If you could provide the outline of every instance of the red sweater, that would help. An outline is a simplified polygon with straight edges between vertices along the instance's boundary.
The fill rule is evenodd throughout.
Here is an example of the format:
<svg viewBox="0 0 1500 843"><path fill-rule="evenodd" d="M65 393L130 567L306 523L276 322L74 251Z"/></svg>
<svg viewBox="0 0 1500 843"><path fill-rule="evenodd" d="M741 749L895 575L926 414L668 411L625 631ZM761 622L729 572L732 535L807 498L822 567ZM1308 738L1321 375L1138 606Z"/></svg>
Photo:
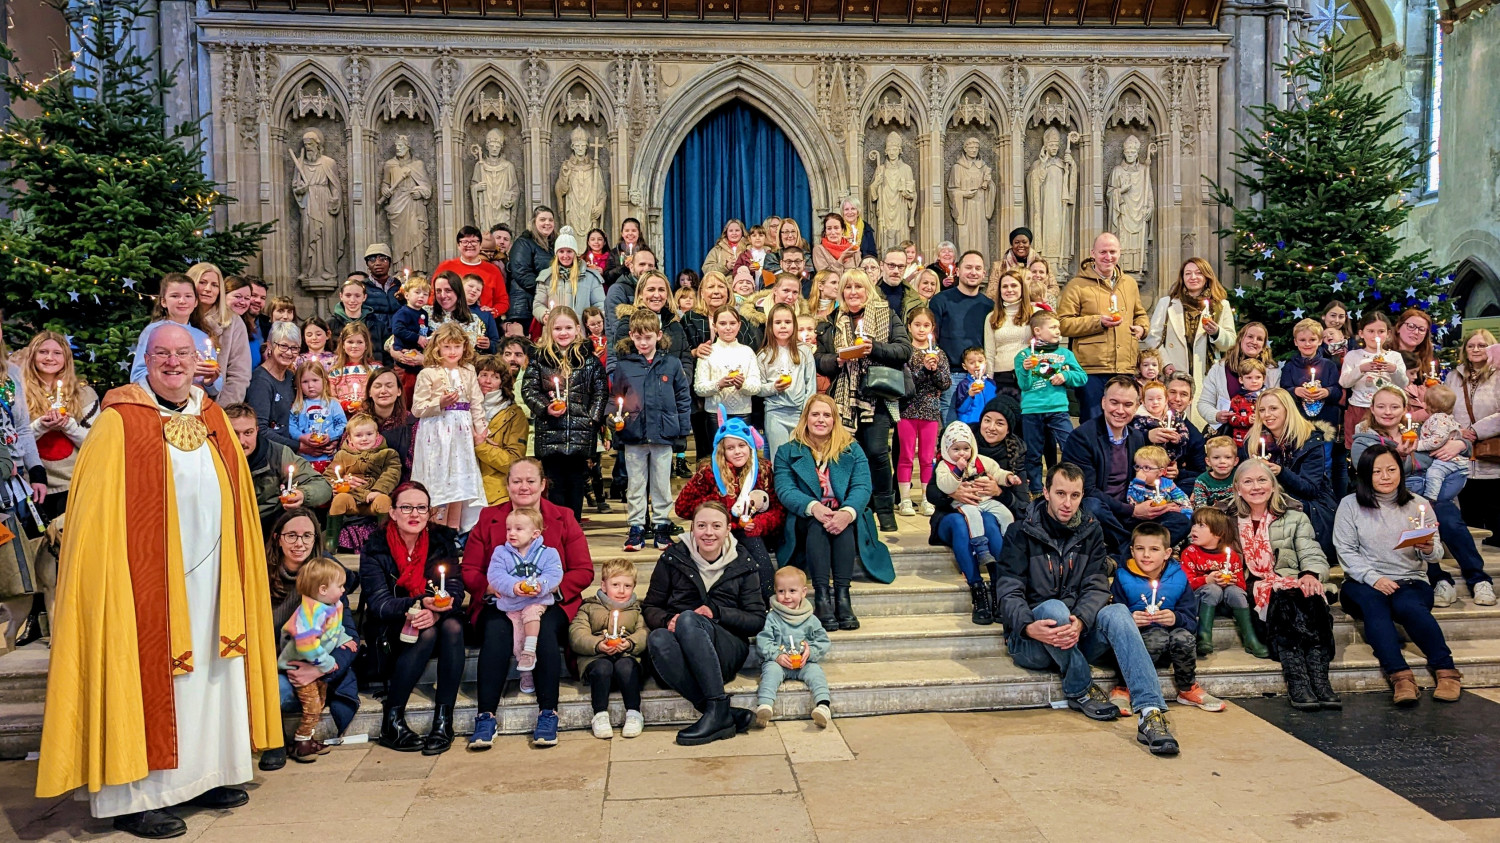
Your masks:
<svg viewBox="0 0 1500 843"><path fill-rule="evenodd" d="M1208 573L1223 570L1225 549L1210 553L1195 545L1190 544L1181 553L1181 564L1188 577L1190 589L1196 590L1204 585ZM1239 553L1229 548L1230 559L1229 569L1234 579L1232 584L1242 589L1246 589L1246 585L1243 561Z"/></svg>
<svg viewBox="0 0 1500 843"><path fill-rule="evenodd" d="M570 622L580 608L583 591L595 580L595 570L584 533L570 510L542 499L538 505L544 520L543 541L545 545L558 551L563 565L563 577L559 587L560 603ZM462 563L462 574L466 592L470 597L469 615L471 623L476 621L484 603L483 597L489 592L487 573L491 557L498 546L505 543L505 521L512 508L510 501L498 505L484 508L466 543Z"/></svg>
<svg viewBox="0 0 1500 843"><path fill-rule="evenodd" d="M705 465L691 478L678 495L675 504L676 515L685 519L691 519L697 507L705 501L717 501L728 509L734 505L736 495L720 495L710 466ZM754 515L751 527L740 528L737 520L733 520L731 526L737 530L743 530L746 535L760 537L778 534L783 528L785 517L785 509L777 498L771 483L770 466L762 464L756 488L767 493L769 500L768 511Z"/></svg>
<svg viewBox="0 0 1500 843"><path fill-rule="evenodd" d="M493 262L481 260L478 265L467 265L458 258L451 258L440 263L433 272L433 278L445 271L455 272L461 279L466 275L479 275L484 281L484 289L480 296L479 305L498 317L502 317L508 312L509 300L507 283L502 271Z"/></svg>

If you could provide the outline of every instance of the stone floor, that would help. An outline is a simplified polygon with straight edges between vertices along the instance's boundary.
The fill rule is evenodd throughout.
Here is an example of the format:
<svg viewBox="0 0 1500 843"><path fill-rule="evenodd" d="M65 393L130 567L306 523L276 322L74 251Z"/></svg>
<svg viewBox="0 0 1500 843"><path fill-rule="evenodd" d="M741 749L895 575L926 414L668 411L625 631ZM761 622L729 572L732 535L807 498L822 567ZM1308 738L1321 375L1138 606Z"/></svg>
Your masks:
<svg viewBox="0 0 1500 843"><path fill-rule="evenodd" d="M233 812L198 811L188 816L188 841L251 841L524 840L941 840L1070 841L1099 837L1112 843L1185 841L1376 840L1451 841L1500 839L1500 819L1446 823L1233 705L1221 715L1173 707L1172 720L1185 751L1178 759L1154 759L1135 743L1133 723L1096 724L1073 713L1043 710L954 714L917 714L840 720L825 732L804 721L787 723L693 750L676 746L670 729L652 729L635 740L599 741L585 732L566 732L556 748L533 751L521 737L502 737L488 754L469 754L461 746L435 759L364 745L337 749L316 762L256 776L249 805ZM0 763L0 840L114 839L106 823L90 819L84 802L33 799L34 763Z"/></svg>

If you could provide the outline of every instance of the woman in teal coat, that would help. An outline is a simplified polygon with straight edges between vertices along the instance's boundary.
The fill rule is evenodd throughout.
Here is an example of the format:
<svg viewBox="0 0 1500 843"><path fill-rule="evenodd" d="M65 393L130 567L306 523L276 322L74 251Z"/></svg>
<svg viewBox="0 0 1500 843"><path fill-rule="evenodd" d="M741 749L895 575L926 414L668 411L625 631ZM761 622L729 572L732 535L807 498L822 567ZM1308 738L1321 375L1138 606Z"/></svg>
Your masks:
<svg viewBox="0 0 1500 843"><path fill-rule="evenodd" d="M828 394L816 394L807 402L790 441L776 451L773 474L775 492L787 510L784 540L779 553L780 564L791 564L801 556L800 564L815 586L815 613L825 629L857 630L860 624L851 607L850 584L856 553L870 577L886 584L895 578L889 551L880 540L870 509L872 484L868 459L839 419L838 409Z"/></svg>

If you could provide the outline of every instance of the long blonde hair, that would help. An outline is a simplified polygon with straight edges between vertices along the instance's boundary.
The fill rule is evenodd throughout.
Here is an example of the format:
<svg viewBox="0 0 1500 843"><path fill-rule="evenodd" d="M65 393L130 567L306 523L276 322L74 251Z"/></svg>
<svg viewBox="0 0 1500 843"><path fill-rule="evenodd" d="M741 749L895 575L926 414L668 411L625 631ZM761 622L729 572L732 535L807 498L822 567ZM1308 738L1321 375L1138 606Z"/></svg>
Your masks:
<svg viewBox="0 0 1500 843"><path fill-rule="evenodd" d="M1272 491L1267 503L1268 512L1275 517L1283 515L1289 508L1285 494L1276 476L1262 459L1249 459L1240 463L1234 472L1232 485L1236 490L1233 500L1233 511L1238 518L1242 519L1251 517L1250 506L1238 495L1237 486L1242 475L1259 470L1270 481Z"/></svg>
<svg viewBox="0 0 1500 843"><path fill-rule="evenodd" d="M1273 437L1285 450L1288 446L1295 451L1301 449L1316 430L1312 423L1303 416L1296 406L1293 396L1283 388L1272 388L1264 391L1256 403L1257 411L1254 422L1246 434L1247 449L1254 443L1260 441L1263 434L1263 425L1259 412L1259 406L1271 399L1280 404L1287 420L1283 436Z"/></svg>
<svg viewBox="0 0 1500 843"><path fill-rule="evenodd" d="M220 285L219 293L214 304L206 307L199 301L198 312L204 323L215 336L219 335L235 316L228 306L225 286L226 278L223 272L214 264L207 262L197 262L190 266L185 273L194 283L195 287L205 273L212 272L218 276Z"/></svg>
<svg viewBox="0 0 1500 843"><path fill-rule="evenodd" d="M726 483L726 488L730 488L730 494L737 494L743 486L744 481L752 466L753 459L748 459L743 467L736 469L728 463L725 451L725 445L731 437L725 436L714 450L712 458L717 465L720 475ZM753 443L749 446L753 449Z"/></svg>
<svg viewBox="0 0 1500 843"><path fill-rule="evenodd" d="M717 271L710 271L700 280L697 289L697 299L694 306L693 311L707 317L711 317L711 311L719 306L710 307L707 303L707 297L704 292L706 285L712 282L723 285L726 292L726 300L723 306L733 306L733 291L724 274Z"/></svg>
<svg viewBox="0 0 1500 843"><path fill-rule="evenodd" d="M73 354L64 335L50 330L42 330L34 336L24 351L23 379L26 392L28 411L33 419L39 418L51 409L51 397L59 380L62 384L66 410L72 418L82 420L81 388L85 383L77 376ZM64 357L63 367L57 375L45 380L36 365L36 350L46 341L55 342L62 350Z"/></svg>
<svg viewBox="0 0 1500 843"><path fill-rule="evenodd" d="M840 412L832 397L824 393L817 393L808 400L792 433L792 440L802 444L810 449L816 462L820 465L835 462L843 455L853 442L853 437L840 421ZM832 428L826 440L820 445L813 442L808 431L807 422L810 409L816 404L825 404L831 411L833 418Z"/></svg>
<svg viewBox="0 0 1500 843"><path fill-rule="evenodd" d="M1249 358L1244 357L1241 350L1242 341L1246 333L1253 328L1258 328L1265 338L1261 352L1255 358L1265 366L1268 374L1274 366L1274 358L1272 354L1268 328L1261 322L1248 322L1240 327L1233 347L1224 357L1223 362L1226 373L1231 372L1238 373L1244 361Z"/></svg>
<svg viewBox="0 0 1500 843"><path fill-rule="evenodd" d="M448 344L462 343L464 350L458 362L459 367L473 367L476 361L476 353L469 334L455 321L449 320L440 324L431 336L429 343L423 354L423 365L428 368L444 366L440 353L441 346Z"/></svg>
<svg viewBox="0 0 1500 843"><path fill-rule="evenodd" d="M559 306L551 309L546 317L539 341L536 346L537 358L557 368L562 381L569 381L574 368L583 364L587 355L581 350L589 344L583 337L583 325L576 312L566 306ZM553 327L559 318L568 318L574 321L580 336L569 346L565 349L557 345L553 337Z"/></svg>
<svg viewBox="0 0 1500 843"><path fill-rule="evenodd" d="M327 402L333 400L332 392L331 379L327 371L319 361L314 359L307 359L295 367L293 380L295 397L292 406L292 412L299 412L303 409L305 401L310 400L305 398L302 391L302 379L304 374L315 371L321 379L322 385L318 399Z"/></svg>
<svg viewBox="0 0 1500 843"><path fill-rule="evenodd" d="M579 253L575 251L573 264L570 269L568 281L570 301L576 302L579 281L584 261ZM554 250L549 270L549 297L555 301L558 290L559 276L559 259L556 251ZM462 302L464 297L460 284L459 298Z"/></svg>

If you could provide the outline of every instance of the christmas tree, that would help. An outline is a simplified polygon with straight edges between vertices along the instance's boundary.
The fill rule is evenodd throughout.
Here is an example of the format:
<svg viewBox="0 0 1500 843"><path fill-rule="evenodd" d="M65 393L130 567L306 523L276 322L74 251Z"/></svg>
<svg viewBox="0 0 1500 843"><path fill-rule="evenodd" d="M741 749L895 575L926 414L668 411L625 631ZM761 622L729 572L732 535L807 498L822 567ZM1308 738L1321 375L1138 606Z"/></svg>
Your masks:
<svg viewBox="0 0 1500 843"><path fill-rule="evenodd" d="M1427 153L1401 132L1405 114L1388 111L1395 90L1377 93L1365 90L1348 72L1356 57L1356 41L1333 37L1331 24L1318 42L1297 44L1289 61L1278 67L1292 86L1293 102L1287 107L1270 104L1250 108L1261 125L1259 132L1236 132L1240 146L1234 153L1236 184L1260 204L1238 205L1231 191L1215 183L1217 201L1233 210L1233 227L1219 232L1228 245L1227 257L1242 279L1231 294L1239 323L1263 321L1279 357L1292 349L1292 326L1303 317L1318 318L1327 302L1338 299L1348 306L1352 320L1377 307L1393 318L1408 306L1427 310L1439 337L1459 322L1444 290L1453 276L1433 265L1428 250L1403 255L1395 231L1410 215L1412 191L1419 186Z"/></svg>
<svg viewBox="0 0 1500 843"><path fill-rule="evenodd" d="M31 102L40 116L22 119L12 110L0 135L0 159L8 163L7 181L0 192L15 218L0 220L0 287L11 344L24 343L30 332L46 328L69 336L82 374L98 386L125 382L135 339L147 321L160 276L183 271L196 261L212 261L228 275L240 270L272 227L239 223L228 230L212 231L212 212L230 202L203 173L203 149L198 125L170 125L161 97L175 85L175 72L154 74L155 56L142 54L134 47L133 34L153 13L144 0L85 0L59 5L79 49L72 62L41 81L10 77L2 81L13 102ZM13 62L14 56L0 46L0 58Z"/></svg>

